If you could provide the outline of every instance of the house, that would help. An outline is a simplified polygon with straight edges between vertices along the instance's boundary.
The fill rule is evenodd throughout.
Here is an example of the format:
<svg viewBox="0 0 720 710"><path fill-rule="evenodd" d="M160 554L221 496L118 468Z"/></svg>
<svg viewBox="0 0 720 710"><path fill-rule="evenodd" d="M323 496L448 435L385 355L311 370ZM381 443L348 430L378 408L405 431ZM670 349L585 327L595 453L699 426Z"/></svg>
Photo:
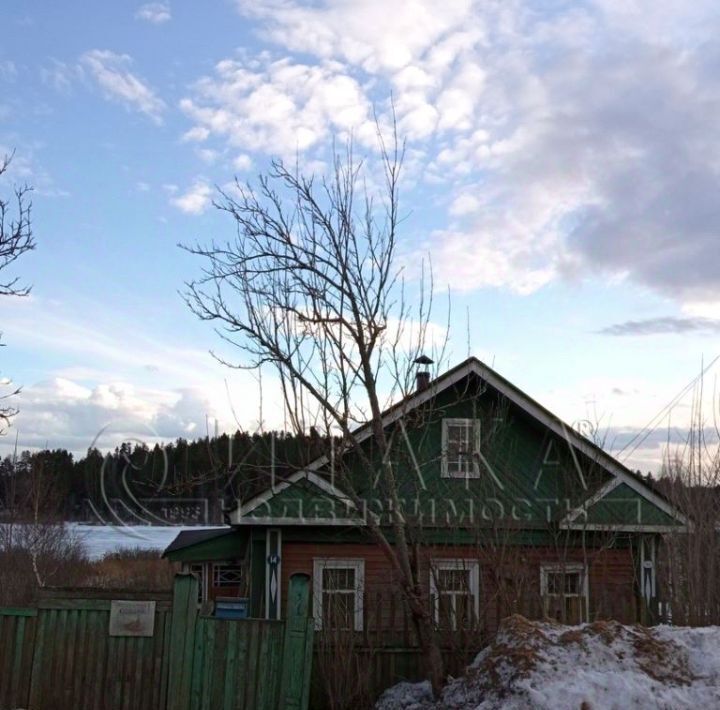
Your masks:
<svg viewBox="0 0 720 710"><path fill-rule="evenodd" d="M438 624L456 639L466 627L492 634L502 617L515 612L531 617L549 616L570 623L609 617L628 623L640 620L659 598L656 562L658 544L665 533L687 529L686 516L636 474L476 358L470 358L431 381L427 372L418 372L418 390L384 412L383 423L391 444L389 455L415 555ZM410 643L393 573L381 549L366 534L368 515L386 526L390 510L381 479L360 466L358 452L352 449L323 457L230 512L228 529L181 533L164 554L200 575L202 599L230 596L246 597L251 617L280 618L290 575L304 571L313 579L313 613L318 630L336 627L362 633L399 631L392 644ZM372 433L366 425L356 432L357 443L374 462ZM353 502L343 489L342 481L352 481L358 496Z"/></svg>

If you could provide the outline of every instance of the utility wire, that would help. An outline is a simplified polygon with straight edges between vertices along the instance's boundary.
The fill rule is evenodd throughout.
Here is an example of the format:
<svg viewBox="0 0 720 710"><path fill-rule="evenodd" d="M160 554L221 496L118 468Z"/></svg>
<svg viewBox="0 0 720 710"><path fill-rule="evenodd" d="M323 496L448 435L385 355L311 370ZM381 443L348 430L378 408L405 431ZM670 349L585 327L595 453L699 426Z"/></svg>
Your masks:
<svg viewBox="0 0 720 710"><path fill-rule="evenodd" d="M617 454L618 459L631 446L635 444L631 450L621 458L626 461L655 430L666 414L692 389L720 358L720 353L695 377L667 404L654 416L650 420Z"/></svg>

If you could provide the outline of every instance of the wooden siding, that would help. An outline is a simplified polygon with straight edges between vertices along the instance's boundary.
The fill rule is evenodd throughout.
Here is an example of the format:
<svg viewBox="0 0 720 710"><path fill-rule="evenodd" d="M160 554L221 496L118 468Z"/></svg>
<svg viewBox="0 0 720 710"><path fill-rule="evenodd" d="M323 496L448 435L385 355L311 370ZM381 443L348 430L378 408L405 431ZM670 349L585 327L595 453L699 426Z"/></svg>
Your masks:
<svg viewBox="0 0 720 710"><path fill-rule="evenodd" d="M485 639L495 632L501 619L513 613L519 613L531 618L543 618L543 607L540 585L540 570L542 564L588 563L589 619L613 618L625 623L634 623L638 618L635 591L635 568L631 548L603 549L574 549L560 550L548 547L512 548L495 552L471 547L436 547L423 549L423 567L429 593L429 561L433 559L453 559L478 560L480 567L479 615L477 632ZM363 559L365 563L364 604L364 635L375 633L377 638L368 640L382 646L394 645L401 646L413 645L412 634L390 564L377 546L366 544L328 544L287 542L283 545L282 584L284 596L290 574L302 572L313 576L313 558Z"/></svg>

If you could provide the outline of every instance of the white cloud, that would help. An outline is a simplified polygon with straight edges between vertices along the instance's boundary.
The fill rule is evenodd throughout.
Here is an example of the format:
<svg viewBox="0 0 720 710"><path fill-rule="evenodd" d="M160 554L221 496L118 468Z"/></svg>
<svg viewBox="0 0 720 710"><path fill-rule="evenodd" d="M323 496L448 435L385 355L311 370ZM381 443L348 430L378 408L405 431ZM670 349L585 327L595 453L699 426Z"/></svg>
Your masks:
<svg viewBox="0 0 720 710"><path fill-rule="evenodd" d="M106 98L119 102L127 108L142 112L158 124L162 123L162 114L166 107L164 103L147 84L129 70L133 60L127 55L115 53L109 50L91 50L82 56L80 62L102 90Z"/></svg>
<svg viewBox="0 0 720 710"><path fill-rule="evenodd" d="M186 214L198 215L204 212L209 206L211 202L213 191L210 185L206 182L202 180L198 180L185 192L170 200L172 204Z"/></svg>
<svg viewBox="0 0 720 710"><path fill-rule="evenodd" d="M298 63L288 59L274 61L265 55L251 61L223 60L216 65L215 75L203 78L195 84L192 96L181 100L181 109L197 124L183 136L187 140L202 140L212 135L227 141L231 146L249 151L262 151L276 155L293 156L297 150L303 151L328 140L332 133L347 132L371 121L370 105L361 86L337 62L323 62L317 65Z"/></svg>
<svg viewBox="0 0 720 710"><path fill-rule="evenodd" d="M233 167L237 170L243 172L250 170L252 166L252 159L246 154L240 154L233 160Z"/></svg>
<svg viewBox="0 0 720 710"><path fill-rule="evenodd" d="M353 124L362 143L371 143L374 133L367 106L374 101L384 124L387 120L387 97L392 89L400 129L416 151L413 178L456 192L446 229L436 231L429 244L442 278L466 290L491 285L528 293L555 279L585 277L628 279L685 302L716 302L720 294L720 278L709 255L720 238L720 209L716 198L720 185L720 128L714 119L720 107L718 17L713 3L590 0L539 9L532 2L399 0L389 13L385 0L323 0L310 4L286 0L236 0L240 13L257 21L259 35L277 45L285 59L274 61L267 55L251 60L221 62L214 77L204 79L182 106L196 124L189 134L195 139L219 138L243 150L285 155L326 146L330 136ZM317 108L318 97L342 97L343 112L353 120L336 121L338 110Z"/></svg>
<svg viewBox="0 0 720 710"><path fill-rule="evenodd" d="M149 22L153 24L162 24L170 20L172 16L169 2L150 2L139 7L135 14L135 18L141 20Z"/></svg>
<svg viewBox="0 0 720 710"><path fill-rule="evenodd" d="M11 60L0 60L0 80L10 81L14 81L17 76L18 71L15 63Z"/></svg>
<svg viewBox="0 0 720 710"><path fill-rule="evenodd" d="M281 0L237 0L238 8L243 14L263 20L262 35L289 49L326 58L339 58L372 73L384 70L396 71L411 65L439 42L446 35L462 28L473 16L473 0L448 0L440 4L434 0L397 0L390 8L385 0L369 0L350 2L323 0L315 5L303 4Z"/></svg>
<svg viewBox="0 0 720 710"><path fill-rule="evenodd" d="M16 398L20 411L13 421L13 427L18 431L19 445L28 448L63 447L76 452L84 452L96 439L99 446L109 449L130 438L139 438L151 445L160 440L204 433L205 414L215 417L217 408L202 388L186 388L167 390L136 386L122 381L102 382L89 386L61 377L54 377L24 388L20 396ZM222 424L230 426L230 421L226 420Z"/></svg>
<svg viewBox="0 0 720 710"><path fill-rule="evenodd" d="M208 148L198 148L195 152L198 157L206 164L211 164L216 163L221 154L217 150Z"/></svg>
<svg viewBox="0 0 720 710"><path fill-rule="evenodd" d="M13 421L21 447L63 447L83 453L100 431L108 427L98 444L106 450L133 436L152 443L157 440L204 435L206 416L217 420L221 431L234 430L238 425L253 431L258 425L260 390L254 373L228 370L215 361L206 350L173 343L142 331L141 321L127 319L117 312L108 312L106 306L94 314L91 304L67 314L60 304L30 296L3 315L3 330L14 351L42 352L57 362L72 362L71 366L55 368L39 382L23 382L22 392L12 400L20 411ZM278 428L283 424L282 397L272 372L265 372L263 378L265 427ZM11 450L15 440L13 435L0 439L0 449Z"/></svg>
<svg viewBox="0 0 720 710"><path fill-rule="evenodd" d="M453 216L463 216L477 212L480 206L480 202L478 198L468 193L464 193L457 196L452 202L449 209L449 213Z"/></svg>
<svg viewBox="0 0 720 710"><path fill-rule="evenodd" d="M40 70L41 79L45 85L49 86L63 94L69 94L75 81L82 77L83 71L79 65L75 64L69 64L51 58L49 66L42 67Z"/></svg>
<svg viewBox="0 0 720 710"><path fill-rule="evenodd" d="M203 142L209 137L210 133L209 129L208 129L203 126L195 126L183 134L182 139L185 142Z"/></svg>

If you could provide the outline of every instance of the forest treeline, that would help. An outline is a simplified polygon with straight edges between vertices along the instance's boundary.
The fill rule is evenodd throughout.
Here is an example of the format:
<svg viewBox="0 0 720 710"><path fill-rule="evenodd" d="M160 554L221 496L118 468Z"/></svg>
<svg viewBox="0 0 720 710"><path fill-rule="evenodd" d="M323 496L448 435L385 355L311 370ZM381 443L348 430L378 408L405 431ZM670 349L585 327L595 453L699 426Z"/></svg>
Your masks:
<svg viewBox="0 0 720 710"><path fill-rule="evenodd" d="M168 518L167 522L222 523L222 509L238 499L245 500L268 487L272 475L283 478L324 453L326 440L313 429L307 436L279 432L251 434L239 431L234 434L194 440L180 438L173 442L150 447L140 444L124 443L105 455L97 449L91 449L79 459L65 449L42 450L5 457L0 463L0 518L28 519L38 515L70 521L117 522L117 516L129 522L161 522L153 517Z"/></svg>

